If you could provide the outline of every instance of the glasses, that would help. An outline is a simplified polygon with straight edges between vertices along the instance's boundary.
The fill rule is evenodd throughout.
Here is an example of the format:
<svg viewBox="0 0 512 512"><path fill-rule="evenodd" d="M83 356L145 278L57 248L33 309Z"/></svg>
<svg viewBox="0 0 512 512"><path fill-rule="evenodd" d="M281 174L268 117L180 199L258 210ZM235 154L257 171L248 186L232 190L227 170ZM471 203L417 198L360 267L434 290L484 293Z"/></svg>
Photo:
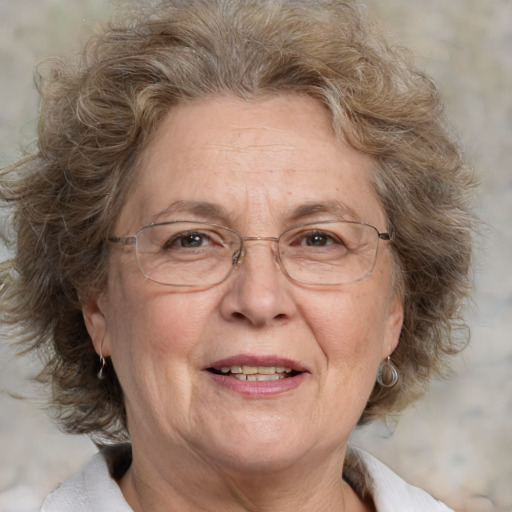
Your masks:
<svg viewBox="0 0 512 512"><path fill-rule="evenodd" d="M139 269L146 278L160 284L180 287L209 287L220 283L227 279L233 270L241 264L246 250L246 241L267 241L276 243L274 254L281 270L292 279L301 283L315 285L341 285L363 280L371 274L376 262L379 240L391 241L393 236L388 233L381 233L373 226L363 223L347 221L326 221L304 224L288 228L277 237L243 237L232 229L219 225L186 221L175 221L154 224L141 228L134 236L122 237L108 237L107 241L125 246L134 246Z"/></svg>

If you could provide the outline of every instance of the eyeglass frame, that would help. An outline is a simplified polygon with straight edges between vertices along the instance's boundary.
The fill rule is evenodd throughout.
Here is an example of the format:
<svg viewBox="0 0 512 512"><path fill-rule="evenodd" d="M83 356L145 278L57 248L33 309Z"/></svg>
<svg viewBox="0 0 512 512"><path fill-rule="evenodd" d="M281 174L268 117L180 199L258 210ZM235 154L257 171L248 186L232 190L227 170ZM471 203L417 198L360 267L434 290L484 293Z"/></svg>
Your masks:
<svg viewBox="0 0 512 512"><path fill-rule="evenodd" d="M120 236L108 236L105 241L116 244L120 244L123 248L129 246L135 248L135 253L138 269L145 278L160 285L187 288L207 288L215 286L227 280L239 263L244 252L244 242L249 241L269 241L277 243L277 249L274 253L277 261L282 272L292 280L299 283L312 286L340 286L361 281L369 277L375 268L380 240L392 242L395 236L394 230L390 228L389 232L381 232L374 226L365 222L345 220L324 220L294 225L285 229L276 237L270 237L252 236L244 237L236 231L226 226L207 222L182 220L169 221L154 223L141 227L134 235ZM223 229L235 234L240 241L240 247L233 255L230 269L224 278L216 282L208 284L178 284L162 282L148 276L141 266L137 251L137 236L144 230L156 226L169 225L178 223L201 224L205 226L210 226ZM341 223L365 226L373 229L377 235L377 243L375 247L375 257L372 267L361 277L348 282L338 283L319 283L301 280L291 276L282 260L281 253L279 249L279 242L282 236L288 232L295 229L320 224L330 224Z"/></svg>

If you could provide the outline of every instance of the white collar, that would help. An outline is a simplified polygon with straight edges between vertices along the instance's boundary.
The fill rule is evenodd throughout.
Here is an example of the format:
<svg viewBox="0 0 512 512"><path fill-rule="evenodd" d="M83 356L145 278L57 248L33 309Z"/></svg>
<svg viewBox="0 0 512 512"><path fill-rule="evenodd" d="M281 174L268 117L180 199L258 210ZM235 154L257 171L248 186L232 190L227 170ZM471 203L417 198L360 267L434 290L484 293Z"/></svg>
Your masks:
<svg viewBox="0 0 512 512"><path fill-rule="evenodd" d="M350 447L348 451L344 474L347 479L361 496L369 496L373 499L377 512L454 512L424 491L407 483L377 459L361 449ZM117 483L111 476L105 455L111 463L116 463L116 449L110 449L106 455L99 453L92 457L80 473L63 484L47 497L43 504L40 512L98 512L133 512L125 500ZM118 453L123 452L126 457L126 447L119 447Z"/></svg>

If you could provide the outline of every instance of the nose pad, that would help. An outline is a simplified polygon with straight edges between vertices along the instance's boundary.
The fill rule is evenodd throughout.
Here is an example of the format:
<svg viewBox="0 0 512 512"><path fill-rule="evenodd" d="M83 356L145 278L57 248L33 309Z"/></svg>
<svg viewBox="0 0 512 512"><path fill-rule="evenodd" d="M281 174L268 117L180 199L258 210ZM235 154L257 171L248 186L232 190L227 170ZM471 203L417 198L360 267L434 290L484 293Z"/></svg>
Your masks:
<svg viewBox="0 0 512 512"><path fill-rule="evenodd" d="M243 257L245 253L245 249L241 248L234 253L232 257L232 264L235 268L236 269L241 265Z"/></svg>
<svg viewBox="0 0 512 512"><path fill-rule="evenodd" d="M238 250L233 254L232 259L232 264L235 269L238 269L242 264L244 260L246 253L246 249L247 248L243 247ZM284 271L281 260L278 253L277 247L272 247L271 249L273 254L275 263L276 263L276 267ZM266 240L275 241L275 239L263 239ZM261 240L255 239L259 242Z"/></svg>

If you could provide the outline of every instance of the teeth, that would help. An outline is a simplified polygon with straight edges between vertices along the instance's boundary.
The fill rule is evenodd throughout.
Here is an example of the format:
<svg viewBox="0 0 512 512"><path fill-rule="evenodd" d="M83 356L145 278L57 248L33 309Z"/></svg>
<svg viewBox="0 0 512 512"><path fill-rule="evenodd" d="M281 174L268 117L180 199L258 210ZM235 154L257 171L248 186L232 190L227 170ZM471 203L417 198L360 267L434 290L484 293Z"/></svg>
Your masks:
<svg viewBox="0 0 512 512"><path fill-rule="evenodd" d="M235 374L242 373L242 367L240 366L233 366L229 367L222 367L221 370L222 373L230 373L230 372Z"/></svg>
<svg viewBox="0 0 512 512"><path fill-rule="evenodd" d="M285 375L279 374L251 374L247 375L242 373L243 374L235 374L232 376L239 380L248 381L271 381L283 379L285 378Z"/></svg>
<svg viewBox="0 0 512 512"><path fill-rule="evenodd" d="M226 374L230 373L235 377L241 380L275 380L286 377L281 374L291 373L292 369L284 367L264 366L259 366L259 367L247 365L233 365L220 368L221 373ZM245 378L247 377L258 377L256 378ZM270 377L268 378L262 378L264 377Z"/></svg>

